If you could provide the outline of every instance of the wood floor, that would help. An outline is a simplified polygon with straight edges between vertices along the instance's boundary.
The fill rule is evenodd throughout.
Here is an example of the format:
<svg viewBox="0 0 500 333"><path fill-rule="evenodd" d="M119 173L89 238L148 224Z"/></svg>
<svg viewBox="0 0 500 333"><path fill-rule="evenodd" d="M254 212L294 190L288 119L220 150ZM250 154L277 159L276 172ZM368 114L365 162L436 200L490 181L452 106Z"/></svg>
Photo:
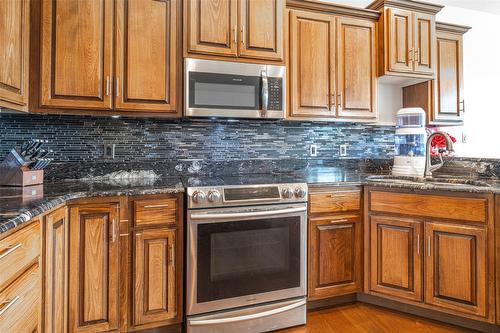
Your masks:
<svg viewBox="0 0 500 333"><path fill-rule="evenodd" d="M468 330L411 315L361 303L357 303L316 311L308 312L307 319L307 325L278 331L280 333L406 333L462 333L466 332L471 333L476 331Z"/></svg>

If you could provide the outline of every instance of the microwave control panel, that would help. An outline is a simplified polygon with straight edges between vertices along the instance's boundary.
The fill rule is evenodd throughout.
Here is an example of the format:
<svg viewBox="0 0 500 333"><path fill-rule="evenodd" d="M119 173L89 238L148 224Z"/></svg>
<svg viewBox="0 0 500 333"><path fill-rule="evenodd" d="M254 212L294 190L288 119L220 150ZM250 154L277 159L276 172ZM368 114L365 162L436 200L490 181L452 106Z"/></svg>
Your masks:
<svg viewBox="0 0 500 333"><path fill-rule="evenodd" d="M282 89L283 85L282 82L282 78L269 77L268 80L269 97L268 106L268 110L276 110L280 111L283 110L282 99Z"/></svg>

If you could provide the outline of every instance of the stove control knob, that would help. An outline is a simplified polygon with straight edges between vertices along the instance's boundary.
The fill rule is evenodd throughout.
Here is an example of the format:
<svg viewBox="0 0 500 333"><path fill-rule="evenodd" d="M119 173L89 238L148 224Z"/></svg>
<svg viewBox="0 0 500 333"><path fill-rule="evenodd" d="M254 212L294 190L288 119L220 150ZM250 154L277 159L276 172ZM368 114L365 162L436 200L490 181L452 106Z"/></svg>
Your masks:
<svg viewBox="0 0 500 333"><path fill-rule="evenodd" d="M288 188L283 188L282 191L282 197L286 199L291 199L293 197L293 193L292 189L287 187Z"/></svg>
<svg viewBox="0 0 500 333"><path fill-rule="evenodd" d="M192 194L192 198L193 202L197 203L201 203L201 202L205 201L206 197L205 193L203 191L197 190Z"/></svg>
<svg viewBox="0 0 500 333"><path fill-rule="evenodd" d="M211 202L216 202L220 201L221 197L221 195L219 191L217 190L210 190L208 194L208 200Z"/></svg>
<svg viewBox="0 0 500 333"><path fill-rule="evenodd" d="M302 187L297 187L295 190L295 196L298 198L304 198L306 195L306 190Z"/></svg>

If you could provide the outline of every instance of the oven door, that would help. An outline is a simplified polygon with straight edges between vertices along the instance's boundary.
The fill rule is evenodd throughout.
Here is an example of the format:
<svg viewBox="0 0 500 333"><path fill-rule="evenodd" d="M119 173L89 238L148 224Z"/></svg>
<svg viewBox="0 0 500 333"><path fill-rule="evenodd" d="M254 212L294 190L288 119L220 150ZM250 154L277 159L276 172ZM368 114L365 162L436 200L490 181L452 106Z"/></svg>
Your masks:
<svg viewBox="0 0 500 333"><path fill-rule="evenodd" d="M193 210L188 214L188 225L187 292L187 314L190 315L284 299L306 295L306 267L307 203L299 204L262 206L254 207Z"/></svg>
<svg viewBox="0 0 500 333"><path fill-rule="evenodd" d="M277 104L275 98L269 100L270 89L274 89L279 79L273 78L268 78L268 74L277 75L284 75L284 66L269 66L262 64L252 64L196 59L185 59L185 115L192 117L218 117L241 118L284 118L284 110L275 110L275 105L282 105L281 98ZM285 79L280 79L281 85Z"/></svg>

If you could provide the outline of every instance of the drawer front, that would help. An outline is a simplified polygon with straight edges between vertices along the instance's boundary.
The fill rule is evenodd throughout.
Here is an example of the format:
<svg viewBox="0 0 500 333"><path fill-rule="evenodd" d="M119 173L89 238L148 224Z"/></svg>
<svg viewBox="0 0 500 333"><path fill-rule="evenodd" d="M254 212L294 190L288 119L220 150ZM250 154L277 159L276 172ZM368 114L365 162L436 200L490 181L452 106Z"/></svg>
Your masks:
<svg viewBox="0 0 500 333"><path fill-rule="evenodd" d="M359 190L351 190L347 191L335 191L316 193L310 193L310 213L330 213L350 211L360 210L360 205L361 195Z"/></svg>
<svg viewBox="0 0 500 333"><path fill-rule="evenodd" d="M31 333L37 331L39 307L40 296L39 272L38 263L29 268L27 271L0 293L0 332Z"/></svg>
<svg viewBox="0 0 500 333"><path fill-rule="evenodd" d="M177 209L177 199L173 198L167 199L141 200L134 200L134 222L135 226L143 226L176 223Z"/></svg>
<svg viewBox="0 0 500 333"><path fill-rule="evenodd" d="M427 217L450 219L473 222L487 222L488 212L488 198L475 198L457 197L434 195L425 195L405 193L374 191L370 191L370 210L376 212L384 212Z"/></svg>
<svg viewBox="0 0 500 333"><path fill-rule="evenodd" d="M25 270L40 254L40 224L38 221L14 233L8 237L0 241L0 288L9 282L21 272Z"/></svg>

